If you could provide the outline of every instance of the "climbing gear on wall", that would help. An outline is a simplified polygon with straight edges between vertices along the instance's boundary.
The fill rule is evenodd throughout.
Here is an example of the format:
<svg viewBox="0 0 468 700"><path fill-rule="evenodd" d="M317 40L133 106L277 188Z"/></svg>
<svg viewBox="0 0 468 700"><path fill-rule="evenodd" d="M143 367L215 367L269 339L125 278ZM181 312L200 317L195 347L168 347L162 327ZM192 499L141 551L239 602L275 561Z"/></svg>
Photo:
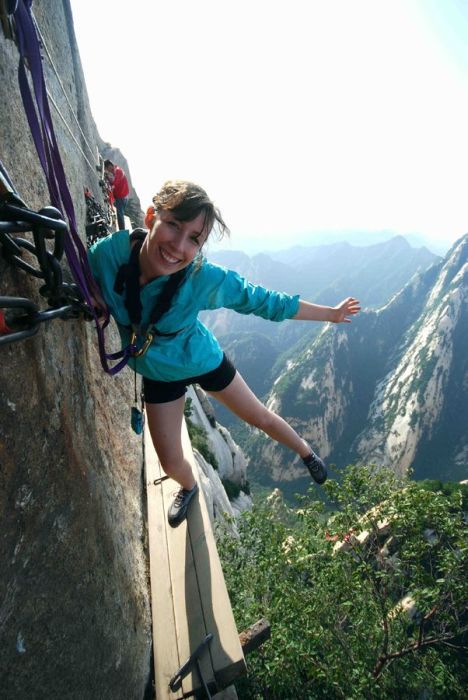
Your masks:
<svg viewBox="0 0 468 700"><path fill-rule="evenodd" d="M46 180L52 205L61 212L65 213L69 225L67 235L63 238L64 249L73 277L83 299L93 316L98 336L99 353L103 370L112 375L119 371L128 363L128 355L122 357L120 353L106 353L104 331L109 322L109 312L103 300L99 289L91 273L84 246L78 235L74 209L58 147L49 106L42 64L42 59L37 27L31 11L32 0L19 0L14 5L10 3L11 12L13 16L17 43L20 56L18 69L20 90L31 133ZM116 365L110 368L109 361L120 358Z"/></svg>
<svg viewBox="0 0 468 700"><path fill-rule="evenodd" d="M14 31L12 23L11 16L14 12L18 3L18 0L0 0L0 22L2 26L5 37L9 39L13 39L14 35Z"/></svg>
<svg viewBox="0 0 468 700"><path fill-rule="evenodd" d="M101 205L97 202L92 193L88 188L85 188L84 193L86 205L86 240L88 248L101 238L107 236L110 232L110 227L111 221L109 216Z"/></svg>
<svg viewBox="0 0 468 700"><path fill-rule="evenodd" d="M37 212L28 209L14 190L10 179L6 170L0 162L0 240L2 255L8 263L45 282L38 292L46 298L50 308L40 311L38 306L30 300L22 297L0 296L0 345L30 337L38 331L40 323L57 318L66 319L77 318L82 314L89 315L89 310L83 302L83 298L76 284L64 281L60 261L64 252L64 238L67 233L67 225L62 219L59 211L53 207L46 207ZM32 230L34 243L13 234L28 232ZM28 253L29 259L36 257L34 264L23 259L24 250ZM53 240L53 248L49 251L45 240Z"/></svg>
<svg viewBox="0 0 468 700"><path fill-rule="evenodd" d="M41 311L37 305L27 298L13 297L0 297L0 345L2 345L28 338L34 335L38 332L40 323L58 318L65 320L72 318L76 318L73 305L67 305L57 308L51 308Z"/></svg>

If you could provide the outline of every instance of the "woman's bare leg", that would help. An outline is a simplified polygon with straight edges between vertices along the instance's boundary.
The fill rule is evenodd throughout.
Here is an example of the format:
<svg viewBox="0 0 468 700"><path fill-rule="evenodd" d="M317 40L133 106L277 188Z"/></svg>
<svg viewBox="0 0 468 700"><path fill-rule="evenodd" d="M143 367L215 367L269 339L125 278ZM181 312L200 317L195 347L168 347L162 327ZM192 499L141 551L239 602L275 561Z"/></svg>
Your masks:
<svg viewBox="0 0 468 700"><path fill-rule="evenodd" d="M160 404L145 403L145 408L150 432L154 446L164 472L188 491L194 487L195 481L190 464L184 457L181 438L181 430L185 396L173 401Z"/></svg>
<svg viewBox="0 0 468 700"><path fill-rule="evenodd" d="M296 452L301 457L307 457L312 452L310 447L283 418L271 411L263 405L251 390L237 371L234 379L226 388L218 392L207 392L223 404L244 421L260 429L275 440Z"/></svg>

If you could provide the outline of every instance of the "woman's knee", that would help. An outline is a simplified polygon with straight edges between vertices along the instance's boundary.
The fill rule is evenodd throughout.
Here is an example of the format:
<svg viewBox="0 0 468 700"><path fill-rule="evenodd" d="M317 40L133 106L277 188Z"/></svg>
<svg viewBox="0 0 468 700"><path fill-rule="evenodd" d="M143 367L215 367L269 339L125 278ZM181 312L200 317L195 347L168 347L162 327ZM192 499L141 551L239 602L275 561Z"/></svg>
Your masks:
<svg viewBox="0 0 468 700"><path fill-rule="evenodd" d="M160 440L155 436L153 436L153 444L160 463L165 473L170 475L173 472L179 470L184 461L184 454L182 444L168 444L168 442L164 440Z"/></svg>
<svg viewBox="0 0 468 700"><path fill-rule="evenodd" d="M183 455L180 459L173 455L158 455L158 456L161 467L166 474L171 477L174 474L178 473L184 465L184 460Z"/></svg>
<svg viewBox="0 0 468 700"><path fill-rule="evenodd" d="M252 416L249 422L256 427L265 432L268 432L274 425L277 418L276 414L275 414L264 406L262 408L255 412Z"/></svg>

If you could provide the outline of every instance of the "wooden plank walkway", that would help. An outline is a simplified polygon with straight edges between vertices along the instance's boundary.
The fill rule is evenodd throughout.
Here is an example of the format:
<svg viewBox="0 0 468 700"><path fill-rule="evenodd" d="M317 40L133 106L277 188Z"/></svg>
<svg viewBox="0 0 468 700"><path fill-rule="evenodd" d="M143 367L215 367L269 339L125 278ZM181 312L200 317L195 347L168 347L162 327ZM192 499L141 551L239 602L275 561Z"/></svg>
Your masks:
<svg viewBox="0 0 468 700"><path fill-rule="evenodd" d="M184 678L180 690L172 692L169 687L169 681L210 632L214 637L200 657L201 671L212 694L228 686L247 670L224 579L204 496L201 487L195 502L190 505L188 520L175 529L167 524L167 510L179 485L164 477L150 437L149 430L145 427L144 446L147 493L154 655L156 700L177 699L204 694L196 668ZM195 461L185 424L183 423L183 443L185 456L191 462L195 477L199 481L198 467Z"/></svg>

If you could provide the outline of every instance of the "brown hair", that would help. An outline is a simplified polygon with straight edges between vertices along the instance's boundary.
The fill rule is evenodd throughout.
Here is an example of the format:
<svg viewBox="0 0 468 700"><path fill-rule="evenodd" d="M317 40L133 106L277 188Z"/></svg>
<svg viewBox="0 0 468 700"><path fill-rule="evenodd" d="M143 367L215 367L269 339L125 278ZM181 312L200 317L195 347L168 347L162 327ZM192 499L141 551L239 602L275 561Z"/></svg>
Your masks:
<svg viewBox="0 0 468 700"><path fill-rule="evenodd" d="M216 207L203 188L193 182L181 180L172 180L164 183L160 190L152 199L155 212L170 211L179 221L193 221L200 213L204 212L204 223L203 228L207 229L209 235L212 230L216 231L219 240L225 235L229 235L229 229L223 219L220 210ZM146 224L151 223L152 218L148 209Z"/></svg>

